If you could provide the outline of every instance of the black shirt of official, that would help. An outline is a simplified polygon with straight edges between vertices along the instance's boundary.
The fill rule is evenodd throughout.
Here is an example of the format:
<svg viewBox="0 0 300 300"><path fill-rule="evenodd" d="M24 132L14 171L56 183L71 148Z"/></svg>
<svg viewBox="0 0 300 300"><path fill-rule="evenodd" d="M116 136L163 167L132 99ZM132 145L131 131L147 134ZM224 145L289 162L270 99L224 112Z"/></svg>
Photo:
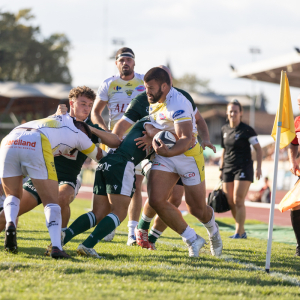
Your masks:
<svg viewBox="0 0 300 300"><path fill-rule="evenodd" d="M236 128L231 128L229 124L224 125L221 130L221 146L225 148L224 163L223 168L231 168L235 167L239 168L252 162L250 142L249 144L249 138L257 135L253 128L246 124L241 122Z"/></svg>

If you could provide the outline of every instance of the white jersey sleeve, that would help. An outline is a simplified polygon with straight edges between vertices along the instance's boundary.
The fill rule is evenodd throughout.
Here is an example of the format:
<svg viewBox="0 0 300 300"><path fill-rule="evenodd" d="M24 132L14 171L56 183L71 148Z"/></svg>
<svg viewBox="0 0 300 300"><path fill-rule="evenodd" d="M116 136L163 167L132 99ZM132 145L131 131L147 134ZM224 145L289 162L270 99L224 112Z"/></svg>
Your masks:
<svg viewBox="0 0 300 300"><path fill-rule="evenodd" d="M97 98L101 99L103 101L108 101L109 99L108 91L111 80L111 78L108 79L104 81L103 82L100 86L97 92Z"/></svg>
<svg viewBox="0 0 300 300"><path fill-rule="evenodd" d="M96 146L89 138L86 134L81 131L79 131L78 134L78 136L76 148L81 152L86 155L90 158L97 162L98 162L97 158L96 158L98 151L97 147Z"/></svg>

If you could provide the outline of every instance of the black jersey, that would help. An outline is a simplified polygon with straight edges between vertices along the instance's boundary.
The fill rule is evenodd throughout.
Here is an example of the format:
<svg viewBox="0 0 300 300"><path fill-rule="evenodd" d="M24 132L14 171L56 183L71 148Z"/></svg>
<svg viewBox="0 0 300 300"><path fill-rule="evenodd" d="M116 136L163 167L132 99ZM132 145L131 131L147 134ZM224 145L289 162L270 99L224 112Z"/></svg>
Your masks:
<svg viewBox="0 0 300 300"><path fill-rule="evenodd" d="M223 168L230 167L242 166L252 162L251 153L251 149L249 139L250 138L257 135L253 128L246 124L241 122L237 127L233 128L230 127L229 124L224 125L221 130L221 146L225 149L224 162Z"/></svg>

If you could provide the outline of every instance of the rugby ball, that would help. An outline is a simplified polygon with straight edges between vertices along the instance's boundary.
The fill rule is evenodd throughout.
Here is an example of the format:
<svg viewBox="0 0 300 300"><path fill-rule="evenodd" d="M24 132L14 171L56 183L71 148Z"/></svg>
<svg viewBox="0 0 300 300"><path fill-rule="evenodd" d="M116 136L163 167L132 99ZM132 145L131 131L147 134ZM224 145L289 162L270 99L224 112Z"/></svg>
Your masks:
<svg viewBox="0 0 300 300"><path fill-rule="evenodd" d="M162 140L162 141L169 149L173 147L175 145L176 141L175 135L168 131L159 131L154 137L154 139L158 146L160 146L160 142L159 144L158 139Z"/></svg>

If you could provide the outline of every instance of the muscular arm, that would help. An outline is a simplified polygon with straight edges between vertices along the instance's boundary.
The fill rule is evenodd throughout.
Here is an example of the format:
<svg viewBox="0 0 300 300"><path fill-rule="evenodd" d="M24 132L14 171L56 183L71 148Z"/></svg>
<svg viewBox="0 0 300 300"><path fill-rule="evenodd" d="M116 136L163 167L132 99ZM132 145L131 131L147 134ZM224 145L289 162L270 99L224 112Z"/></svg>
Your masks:
<svg viewBox="0 0 300 300"><path fill-rule="evenodd" d="M257 162L257 168L255 172L256 178L259 179L260 179L262 173L261 170L262 156L262 152L261 147L259 143L258 143L254 145L253 146L256 152Z"/></svg>
<svg viewBox="0 0 300 300"><path fill-rule="evenodd" d="M107 101L104 101L98 98L96 98L91 113L91 119L94 124L97 124L106 131L109 131L101 115L104 109L107 104Z"/></svg>
<svg viewBox="0 0 300 300"><path fill-rule="evenodd" d="M291 171L295 176L296 174L296 169L298 168L298 164L296 163L296 159L298 152L298 145L296 145L290 144L289 148L288 149L288 154L290 165Z"/></svg>
<svg viewBox="0 0 300 300"><path fill-rule="evenodd" d="M111 148L116 148L120 145L121 141L118 136L112 133L100 130L94 127L90 126L89 127L94 135L95 135L101 139L101 143L105 144L106 145Z"/></svg>
<svg viewBox="0 0 300 300"><path fill-rule="evenodd" d="M116 124L114 127L112 132L116 135L117 135L121 140L127 130L132 126L132 124L126 120L121 118Z"/></svg>
<svg viewBox="0 0 300 300"><path fill-rule="evenodd" d="M170 149L168 149L166 145L160 140L161 146L157 146L157 145L154 140L152 144L155 150L159 155L167 157L170 157L182 154L183 153L189 149L193 138L193 126L191 121L186 121L184 122L176 123L174 124L175 130L176 136L177 134L178 139L175 145Z"/></svg>

